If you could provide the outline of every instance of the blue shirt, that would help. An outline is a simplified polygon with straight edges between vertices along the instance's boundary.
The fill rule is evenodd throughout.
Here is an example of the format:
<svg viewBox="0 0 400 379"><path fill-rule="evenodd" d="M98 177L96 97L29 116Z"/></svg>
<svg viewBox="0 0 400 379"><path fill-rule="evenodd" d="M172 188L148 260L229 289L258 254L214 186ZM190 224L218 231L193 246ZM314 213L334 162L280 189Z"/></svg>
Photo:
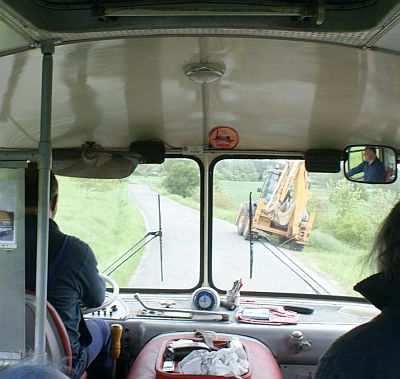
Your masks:
<svg viewBox="0 0 400 379"><path fill-rule="evenodd" d="M73 354L76 357L82 342L80 339L82 331L80 306L95 307L99 306L103 303L105 296L105 283L99 276L97 268L97 263L91 248L84 242L74 237L70 237L67 254L63 267L59 272L48 291L48 301L54 306L61 318L66 328L70 341ZM32 215L26 215L25 236L26 247L25 258L25 286L27 290L35 291L36 271L36 239L37 217ZM56 223L51 218L49 221L49 267L51 265L58 253L64 240L65 236L59 229Z"/></svg>
<svg viewBox="0 0 400 379"><path fill-rule="evenodd" d="M360 164L347 172L347 176L351 177L356 174L363 172L364 174L363 181L366 182L382 183L386 182L386 174L384 166L382 162L377 158L370 164L366 161L364 161Z"/></svg>

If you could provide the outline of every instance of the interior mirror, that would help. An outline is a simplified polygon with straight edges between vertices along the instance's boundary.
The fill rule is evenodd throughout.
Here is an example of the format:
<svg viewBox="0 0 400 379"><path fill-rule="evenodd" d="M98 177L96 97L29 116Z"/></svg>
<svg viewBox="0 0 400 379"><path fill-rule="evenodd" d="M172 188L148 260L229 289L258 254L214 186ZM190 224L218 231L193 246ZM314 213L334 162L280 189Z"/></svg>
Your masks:
<svg viewBox="0 0 400 379"><path fill-rule="evenodd" d="M355 146L350 146L345 149L344 171L346 178L352 181L377 184L389 184L395 181L397 177L397 165L396 152L393 148L376 145L359 145Z"/></svg>
<svg viewBox="0 0 400 379"><path fill-rule="evenodd" d="M135 169L140 162L141 158L138 154L126 151L115 151L105 150L85 149L53 149L53 162L52 169L55 175L85 178L118 179L128 177Z"/></svg>

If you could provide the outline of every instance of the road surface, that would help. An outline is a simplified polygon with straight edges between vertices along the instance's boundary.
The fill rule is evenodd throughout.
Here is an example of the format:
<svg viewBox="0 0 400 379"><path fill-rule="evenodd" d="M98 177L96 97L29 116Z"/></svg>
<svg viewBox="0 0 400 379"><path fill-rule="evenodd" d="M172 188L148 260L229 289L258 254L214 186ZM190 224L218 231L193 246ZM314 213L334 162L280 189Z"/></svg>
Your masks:
<svg viewBox="0 0 400 379"><path fill-rule="evenodd" d="M326 293L332 291L319 275L297 262L294 264L287 259L286 254L278 251L274 254L258 241L254 241L254 260L253 279L249 278L249 243L236 233L236 226L222 220L214 219L213 228L213 276L215 285L220 288L230 288L233 281L241 277L245 284L243 290L254 290L272 292L283 292L315 294L319 292ZM159 239L155 239L148 245L137 271L129 284L130 287L155 288L191 288L197 284L200 267L200 223L199 212L161 195L162 230L163 234L163 261L164 281L161 283L160 266ZM146 222L148 231L158 231L158 215L157 194L142 184L133 184L128 186L131 200L140 208ZM322 286L310 285L310 277ZM319 291L322 287L326 291Z"/></svg>

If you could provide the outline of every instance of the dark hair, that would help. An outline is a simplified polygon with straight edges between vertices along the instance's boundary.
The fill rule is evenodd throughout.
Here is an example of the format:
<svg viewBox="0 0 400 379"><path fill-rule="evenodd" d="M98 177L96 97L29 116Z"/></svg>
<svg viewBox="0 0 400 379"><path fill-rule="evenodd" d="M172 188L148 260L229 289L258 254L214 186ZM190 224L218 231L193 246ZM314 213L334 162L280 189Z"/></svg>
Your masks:
<svg viewBox="0 0 400 379"><path fill-rule="evenodd" d="M29 207L38 208L38 191L39 175L39 171L36 163L30 163L25 171L25 206ZM57 194L58 190L58 183L56 178L52 171L50 173L50 195L49 202L51 202Z"/></svg>
<svg viewBox="0 0 400 379"><path fill-rule="evenodd" d="M367 149L371 151L376 155L377 154L377 150L376 147L372 146L365 146L365 149Z"/></svg>
<svg viewBox="0 0 400 379"><path fill-rule="evenodd" d="M45 364L33 363L23 363L8 367L0 371L0 379L62 379L67 377L55 368L52 367Z"/></svg>
<svg viewBox="0 0 400 379"><path fill-rule="evenodd" d="M400 200L394 207L382 223L376 236L370 256L376 263L379 271L385 271L393 269L400 269Z"/></svg>

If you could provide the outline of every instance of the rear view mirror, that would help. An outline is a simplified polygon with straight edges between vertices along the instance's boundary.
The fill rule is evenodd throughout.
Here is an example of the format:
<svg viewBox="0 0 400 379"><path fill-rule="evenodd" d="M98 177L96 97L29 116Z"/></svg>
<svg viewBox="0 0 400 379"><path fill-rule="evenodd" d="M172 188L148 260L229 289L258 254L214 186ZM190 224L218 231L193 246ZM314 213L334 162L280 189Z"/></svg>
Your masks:
<svg viewBox="0 0 400 379"><path fill-rule="evenodd" d="M355 146L350 146L345 149L344 171L346 178L352 181L376 184L389 184L395 181L397 177L397 162L396 151L389 147L373 145L359 145Z"/></svg>
<svg viewBox="0 0 400 379"><path fill-rule="evenodd" d="M118 179L128 177L135 169L140 162L141 158L138 154L126 151L99 150L79 149L53 149L53 162L52 169L55 175L85 178Z"/></svg>

